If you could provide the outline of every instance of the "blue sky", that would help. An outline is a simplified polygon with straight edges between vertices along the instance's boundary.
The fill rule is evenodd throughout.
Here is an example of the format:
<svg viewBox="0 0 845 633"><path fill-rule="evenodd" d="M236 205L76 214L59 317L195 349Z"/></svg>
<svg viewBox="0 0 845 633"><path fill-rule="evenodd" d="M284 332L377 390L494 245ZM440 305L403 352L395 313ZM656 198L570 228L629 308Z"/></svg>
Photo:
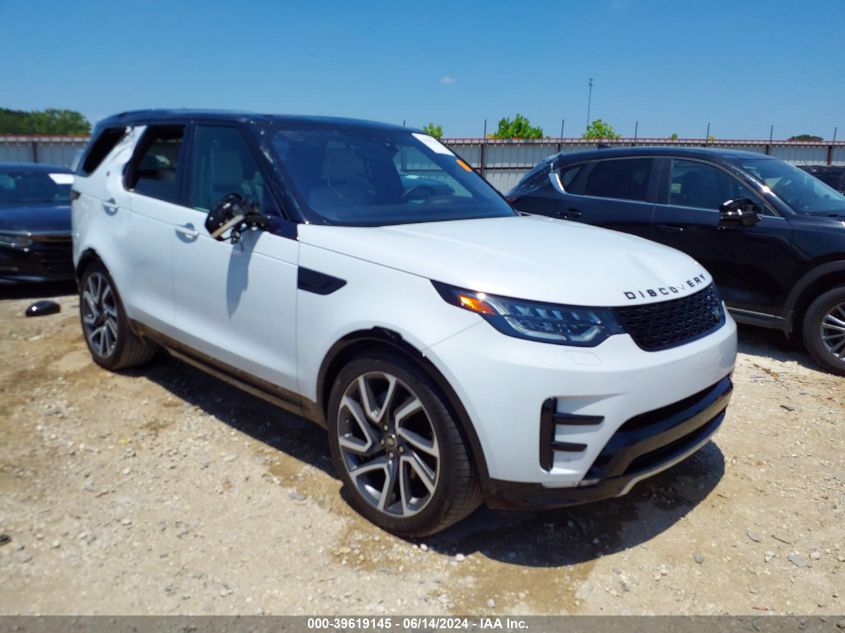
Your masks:
<svg viewBox="0 0 845 633"><path fill-rule="evenodd" d="M56 107L78 109L93 121L122 110L149 107L200 107L360 117L419 126L431 121L441 124L447 136L480 136L485 117L492 132L499 118L521 112L556 137L564 117L567 136L580 135L586 124L588 78L594 78L591 118L604 118L625 136L633 135L636 120L640 136L703 137L708 122L718 138L766 138L773 123L775 139L806 132L830 138L836 125L845 138L844 0L547 0L543 2L387 2L183 1L0 1L0 108L33 109Z"/></svg>

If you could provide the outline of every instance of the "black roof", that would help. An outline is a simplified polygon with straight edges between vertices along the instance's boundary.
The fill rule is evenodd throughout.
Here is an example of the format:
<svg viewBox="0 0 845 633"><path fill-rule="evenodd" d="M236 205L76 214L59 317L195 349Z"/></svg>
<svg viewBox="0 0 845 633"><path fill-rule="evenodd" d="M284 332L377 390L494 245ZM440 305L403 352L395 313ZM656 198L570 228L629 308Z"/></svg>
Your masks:
<svg viewBox="0 0 845 633"><path fill-rule="evenodd" d="M589 160L601 158L651 156L681 156L706 159L717 162L741 159L758 159L775 158L761 153L717 148L665 146L636 146L632 147L616 147L574 152L562 152L554 156L564 158L569 162L577 160Z"/></svg>
<svg viewBox="0 0 845 633"><path fill-rule="evenodd" d="M73 173L72 170L65 166L54 165L39 163L0 162L0 170L13 171L27 171L41 173Z"/></svg>
<svg viewBox="0 0 845 633"><path fill-rule="evenodd" d="M276 121L284 121L308 123L338 127L358 127L413 131L417 129L391 124L351 118L316 116L265 114L240 111L194 109L149 109L143 110L129 111L117 114L102 120L98 123L98 127L104 127L118 125L128 125L149 124L160 122L189 121L193 120L239 122L243 123L263 121L271 122Z"/></svg>

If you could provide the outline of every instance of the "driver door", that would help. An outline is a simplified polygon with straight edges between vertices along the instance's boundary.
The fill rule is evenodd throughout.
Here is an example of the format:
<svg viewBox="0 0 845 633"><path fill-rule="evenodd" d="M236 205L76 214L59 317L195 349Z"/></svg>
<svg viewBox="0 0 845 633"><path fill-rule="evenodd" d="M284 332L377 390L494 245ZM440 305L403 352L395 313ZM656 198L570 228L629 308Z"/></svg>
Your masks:
<svg viewBox="0 0 845 633"><path fill-rule="evenodd" d="M175 327L181 341L227 370L259 378L290 391L296 390L295 353L295 306L297 283L298 241L258 229L245 231L237 243L214 240L203 225L209 210L228 194L235 193L255 202L265 215L277 215L278 211L258 162L239 127L199 124L194 127L184 201L173 237L174 267Z"/></svg>

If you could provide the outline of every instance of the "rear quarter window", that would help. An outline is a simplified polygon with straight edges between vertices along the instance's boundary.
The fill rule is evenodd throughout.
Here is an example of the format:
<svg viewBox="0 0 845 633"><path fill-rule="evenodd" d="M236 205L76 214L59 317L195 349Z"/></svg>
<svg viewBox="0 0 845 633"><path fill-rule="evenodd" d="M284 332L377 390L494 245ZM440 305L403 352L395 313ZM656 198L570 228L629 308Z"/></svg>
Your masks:
<svg viewBox="0 0 845 633"><path fill-rule="evenodd" d="M525 196L530 195L546 187L549 183L548 176L550 167L548 163L544 163L537 166L528 173L523 178L509 194L512 196Z"/></svg>
<svg viewBox="0 0 845 633"><path fill-rule="evenodd" d="M79 165L78 174L83 176L87 176L93 173L126 134L126 127L120 127L104 128L93 140L87 149Z"/></svg>

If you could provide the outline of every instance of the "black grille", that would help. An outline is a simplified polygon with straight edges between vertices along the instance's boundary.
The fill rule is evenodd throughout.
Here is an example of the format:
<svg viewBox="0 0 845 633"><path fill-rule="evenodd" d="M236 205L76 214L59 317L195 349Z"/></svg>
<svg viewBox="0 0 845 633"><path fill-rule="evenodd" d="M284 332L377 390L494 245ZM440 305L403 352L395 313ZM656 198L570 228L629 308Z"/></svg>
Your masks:
<svg viewBox="0 0 845 633"><path fill-rule="evenodd" d="M638 346L647 351L656 351L678 346L699 338L719 328L726 320L720 297L714 285L710 283L708 287L692 295L668 301L643 305L616 308L615 312L624 329L634 340Z"/></svg>
<svg viewBox="0 0 845 633"><path fill-rule="evenodd" d="M39 261L45 270L54 274L69 274L73 272L72 253L72 241L70 235L34 235L33 240L33 245L30 250L31 257Z"/></svg>

